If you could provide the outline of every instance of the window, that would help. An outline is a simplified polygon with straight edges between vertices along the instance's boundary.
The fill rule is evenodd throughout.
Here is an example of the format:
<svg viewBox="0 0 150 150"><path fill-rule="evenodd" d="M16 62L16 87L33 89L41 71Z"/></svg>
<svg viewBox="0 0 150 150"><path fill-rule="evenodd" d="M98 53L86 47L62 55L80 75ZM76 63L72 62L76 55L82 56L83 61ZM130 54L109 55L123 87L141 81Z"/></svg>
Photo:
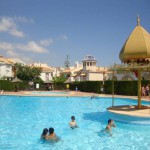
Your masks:
<svg viewBox="0 0 150 150"><path fill-rule="evenodd" d="M49 73L46 73L45 76L45 80L48 81L49 81Z"/></svg>

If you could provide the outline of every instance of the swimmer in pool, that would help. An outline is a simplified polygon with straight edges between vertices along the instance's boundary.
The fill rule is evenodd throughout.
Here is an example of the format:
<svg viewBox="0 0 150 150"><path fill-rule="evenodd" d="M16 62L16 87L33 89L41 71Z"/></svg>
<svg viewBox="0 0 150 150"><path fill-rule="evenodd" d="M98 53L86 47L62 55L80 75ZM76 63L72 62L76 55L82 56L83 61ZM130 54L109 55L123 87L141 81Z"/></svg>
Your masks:
<svg viewBox="0 0 150 150"><path fill-rule="evenodd" d="M116 127L115 123L114 125L114 120L110 119L108 121L108 125L106 126L105 131L110 132L112 128L112 127Z"/></svg>
<svg viewBox="0 0 150 150"><path fill-rule="evenodd" d="M55 133L54 132L54 128L50 127L52 128L49 128L49 133L47 139L53 141L58 141L59 139Z"/></svg>
<svg viewBox="0 0 150 150"><path fill-rule="evenodd" d="M77 124L75 120L75 116L71 116L71 123L70 121L69 125L72 129L77 128L78 128Z"/></svg>
<svg viewBox="0 0 150 150"><path fill-rule="evenodd" d="M47 139L48 137L48 130L49 129L45 128L44 127L43 132L41 135L42 140L43 139Z"/></svg>

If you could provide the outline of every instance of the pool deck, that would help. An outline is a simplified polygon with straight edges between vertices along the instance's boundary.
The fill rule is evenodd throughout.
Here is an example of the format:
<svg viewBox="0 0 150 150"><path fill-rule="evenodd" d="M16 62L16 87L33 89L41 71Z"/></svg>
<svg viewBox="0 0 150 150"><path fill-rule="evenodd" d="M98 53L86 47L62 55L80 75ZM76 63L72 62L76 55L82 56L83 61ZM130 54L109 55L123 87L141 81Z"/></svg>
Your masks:
<svg viewBox="0 0 150 150"><path fill-rule="evenodd" d="M51 91L54 92L66 92L65 94L61 94L57 93L55 94L49 93L51 94L45 93L47 94L42 94L42 93L43 92L48 92L48 91L24 91L12 92L8 92L4 91L2 95L10 95L25 96L80 96L78 97L82 96L86 96L87 98L87 96L91 97L91 96L106 97L112 97L112 95L110 94L104 94L90 93L86 92L74 91ZM114 98L130 98L136 100L137 100L137 96L128 96L118 95L114 95ZM142 100L146 101L150 101L150 97L146 96L148 97L142 97ZM32 92L41 92L41 93L37 94L32 94Z"/></svg>
<svg viewBox="0 0 150 150"><path fill-rule="evenodd" d="M4 91L2 95L10 95L25 96L60 96L67 97L65 96L69 97L80 96L78 97L83 96L87 96L85 97L90 96L99 96L99 94L91 93L77 91L52 91L53 92L53 93L49 93L47 92L51 92L51 91L26 91L12 92L6 92ZM35 94L31 92L40 92ZM63 93L58 93L61 92ZM55 94L54 92L56 92ZM42 93L43 92L45 93Z"/></svg>
<svg viewBox="0 0 150 150"><path fill-rule="evenodd" d="M142 106L141 109L138 109L137 106L133 105L122 105L124 106L119 106L109 107L107 110L111 113L125 115L131 116L138 117L150 118L150 106Z"/></svg>
<svg viewBox="0 0 150 150"><path fill-rule="evenodd" d="M51 94L46 93L42 94L42 90L41 93L37 94L32 94L33 91L27 91L11 92L6 92L4 91L2 95L8 95L25 96L55 96L72 97L79 96L79 97L83 96L81 97L88 97L86 96L90 97L94 96L99 97L112 97L112 95L104 94L89 93L85 92L75 91L62 91L62 92L66 92L64 95L64 93L62 94L58 93L54 94L53 92L53 94L49 93ZM146 117L150 118L150 105L148 106L142 106L142 108L141 109L137 109L137 107L132 105L131 106L127 105L125 106L119 106L109 107L108 110L109 112L119 114L132 116L141 117ZM118 98L130 98L137 101L137 96L128 96L116 95L113 97ZM150 97L142 97L143 102L144 101L149 101L150 103ZM51 91L54 92L59 92L61 91ZM36 90L35 92L37 92Z"/></svg>

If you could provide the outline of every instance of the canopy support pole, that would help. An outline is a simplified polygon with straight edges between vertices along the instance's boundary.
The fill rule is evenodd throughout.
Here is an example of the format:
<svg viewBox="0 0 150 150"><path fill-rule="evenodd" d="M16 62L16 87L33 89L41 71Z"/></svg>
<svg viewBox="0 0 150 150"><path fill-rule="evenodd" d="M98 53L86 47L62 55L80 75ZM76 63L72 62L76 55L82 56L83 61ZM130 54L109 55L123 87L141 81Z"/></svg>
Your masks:
<svg viewBox="0 0 150 150"><path fill-rule="evenodd" d="M113 70L112 81L112 106L114 106L114 72Z"/></svg>
<svg viewBox="0 0 150 150"><path fill-rule="evenodd" d="M138 70L138 109L141 109L141 70Z"/></svg>

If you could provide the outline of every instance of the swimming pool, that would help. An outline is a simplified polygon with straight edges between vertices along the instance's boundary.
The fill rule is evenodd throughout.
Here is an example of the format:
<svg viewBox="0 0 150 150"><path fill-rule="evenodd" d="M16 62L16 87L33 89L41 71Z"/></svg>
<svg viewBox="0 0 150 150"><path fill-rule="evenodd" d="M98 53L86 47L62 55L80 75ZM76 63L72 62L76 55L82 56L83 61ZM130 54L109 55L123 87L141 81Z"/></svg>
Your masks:
<svg viewBox="0 0 150 150"><path fill-rule="evenodd" d="M55 91L34 91L29 93L32 95L48 95L51 94L49 95L54 94L69 94L71 92L67 92Z"/></svg>
<svg viewBox="0 0 150 150"><path fill-rule="evenodd" d="M113 129L113 134L114 135L110 136L106 134L103 135L100 130L104 129L110 116L106 109L107 107L111 106L111 98L105 98L91 99L88 97L34 97L4 96L0 96L0 149L3 150L110 150L148 150L150 146L150 126L139 125L116 122L117 128ZM62 140L56 143L44 142L40 140L40 136L42 131L46 127L55 127L55 133L60 136ZM74 115L79 126L79 128L73 130L69 128L68 124L72 115ZM118 99L118 97L115 101L115 105L120 104L120 105L127 104L136 104L137 102L132 100L124 99Z"/></svg>

